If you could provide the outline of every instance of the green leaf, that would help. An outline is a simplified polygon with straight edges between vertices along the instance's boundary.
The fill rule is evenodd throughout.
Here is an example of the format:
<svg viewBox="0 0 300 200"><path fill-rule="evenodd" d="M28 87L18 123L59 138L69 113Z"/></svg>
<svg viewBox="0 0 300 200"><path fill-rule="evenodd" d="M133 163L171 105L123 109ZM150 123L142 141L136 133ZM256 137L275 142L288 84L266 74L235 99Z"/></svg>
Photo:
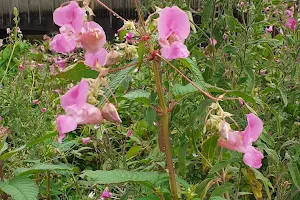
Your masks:
<svg viewBox="0 0 300 200"><path fill-rule="evenodd" d="M288 104L288 100L286 92L283 88L278 88L279 91L281 95L284 105L285 108Z"/></svg>
<svg viewBox="0 0 300 200"><path fill-rule="evenodd" d="M212 136L205 140L202 144L202 166L204 170L207 166L209 166L208 162L212 165L216 157L217 148L217 144L218 136L214 135L216 136Z"/></svg>
<svg viewBox="0 0 300 200"><path fill-rule="evenodd" d="M4 142L2 148L1 146L0 155L2 155L2 153L6 151L8 148L8 143L6 142Z"/></svg>
<svg viewBox="0 0 300 200"><path fill-rule="evenodd" d="M300 190L300 174L299 169L296 163L292 162L289 162L288 164L288 168L291 175L293 181L296 187Z"/></svg>
<svg viewBox="0 0 300 200"><path fill-rule="evenodd" d="M135 171L117 170L107 171L101 170L93 171L89 170L85 170L82 174L83 177L87 177L91 184L105 184L105 185L109 184L113 184L129 182L147 182L154 183L160 179L166 176L166 174L160 174L157 172L141 172Z"/></svg>
<svg viewBox="0 0 300 200"><path fill-rule="evenodd" d="M56 78L66 79L70 80L79 81L83 78L97 78L97 77L99 74L100 73L96 71L87 66L83 63L79 62L81 63L76 63L64 69L63 72L57 75Z"/></svg>
<svg viewBox="0 0 300 200"><path fill-rule="evenodd" d="M58 165L42 163L40 163L30 168L18 168L15 170L15 174L19 176L28 176L26 175L41 173L49 171L70 171L70 173L73 169L65 165Z"/></svg>
<svg viewBox="0 0 300 200"><path fill-rule="evenodd" d="M138 60L140 64L143 62L143 58L145 53L145 42L139 42L138 47Z"/></svg>
<svg viewBox="0 0 300 200"><path fill-rule="evenodd" d="M181 143L178 154L178 158L179 174L183 177L187 176L186 175L186 154L188 145L184 136L181 141Z"/></svg>
<svg viewBox="0 0 300 200"><path fill-rule="evenodd" d="M4 161L10 158L17 153L22 150L26 148L26 145L24 145L18 148L8 152L0 156L0 160Z"/></svg>
<svg viewBox="0 0 300 200"><path fill-rule="evenodd" d="M239 91L230 91L226 94L228 95L232 95L238 97L240 97L245 101L253 104L256 105L256 102L254 98L250 96L243 92Z"/></svg>
<svg viewBox="0 0 300 200"><path fill-rule="evenodd" d="M212 192L211 197L218 196L220 196L226 192L227 192L231 191L234 187L234 184L226 182L227 183L222 184L222 185L215 188Z"/></svg>
<svg viewBox="0 0 300 200"><path fill-rule="evenodd" d="M12 179L8 182L8 183L0 181L0 189L4 192L9 195L15 200L37 200L38 198L38 189L34 182L34 181L29 178L25 177L16 177Z"/></svg>
<svg viewBox="0 0 300 200"><path fill-rule="evenodd" d="M45 141L46 140L51 138L57 135L57 132L53 131L49 131L48 133L43 136L32 141L27 143L27 145L26 145L28 148L32 146L40 143Z"/></svg>
<svg viewBox="0 0 300 200"><path fill-rule="evenodd" d="M150 100L149 99L151 94L148 92L144 90L140 89L138 90L131 91L124 95L123 96L123 97L128 99L131 100L141 99L145 99L149 102Z"/></svg>
<svg viewBox="0 0 300 200"><path fill-rule="evenodd" d="M151 196L143 197L138 197L134 199L136 200L160 200L160 198L154 195L149 195Z"/></svg>
<svg viewBox="0 0 300 200"><path fill-rule="evenodd" d="M276 164L278 164L280 160L278 155L277 154L275 150L269 148L263 143L258 146L261 146L268 155L268 156L272 158L273 162L274 160Z"/></svg>
<svg viewBox="0 0 300 200"><path fill-rule="evenodd" d="M275 145L275 141L273 137L266 132L264 131L260 137L258 137L268 145L271 147L274 147Z"/></svg>
<svg viewBox="0 0 300 200"><path fill-rule="evenodd" d="M235 55L237 54L238 48L234 46L230 45L228 45L224 46L224 49L223 49L225 53L227 53Z"/></svg>
<svg viewBox="0 0 300 200"><path fill-rule="evenodd" d="M224 198L219 196L215 196L211 198L209 199L211 200L227 200Z"/></svg>
<svg viewBox="0 0 300 200"><path fill-rule="evenodd" d="M146 118L149 130L151 130L151 129L153 125L153 123L156 117L156 112L150 107L149 107L146 112Z"/></svg>
<svg viewBox="0 0 300 200"><path fill-rule="evenodd" d="M204 199L206 195L206 194L209 189L213 184L214 182L215 184L215 180L212 178L208 178L204 180L196 187L195 193L196 192L198 194L200 199Z"/></svg>
<svg viewBox="0 0 300 200"><path fill-rule="evenodd" d="M121 41L123 41L125 36L128 32L128 30L121 30L119 33L120 42Z"/></svg>
<svg viewBox="0 0 300 200"><path fill-rule="evenodd" d="M252 91L253 88L255 83L255 78L253 70L251 66L247 64L246 65L245 63L244 68L246 72L249 77L248 82L248 90L251 91Z"/></svg>
<svg viewBox="0 0 300 200"><path fill-rule="evenodd" d="M235 18L232 16L227 15L225 16L226 24L228 25L230 32L240 32L243 28L242 24Z"/></svg>
<svg viewBox="0 0 300 200"><path fill-rule="evenodd" d="M141 150L142 149L141 146L134 146L130 148L126 154L126 158L129 159L137 155L138 155L138 154Z"/></svg>
<svg viewBox="0 0 300 200"><path fill-rule="evenodd" d="M210 18L213 12L213 9L214 1L210 0L207 0L204 6L201 18L201 24L208 24Z"/></svg>
<svg viewBox="0 0 300 200"><path fill-rule="evenodd" d="M262 181L264 185L264 187L268 197L268 199L271 199L270 189L269 188L273 189L272 182L271 184L270 180L265 177L264 176L261 172L256 169L252 169L252 170L255 174L256 178Z"/></svg>
<svg viewBox="0 0 300 200"><path fill-rule="evenodd" d="M227 161L221 161L217 163L210 169L209 174L212 174L217 172L224 168L231 163L240 161L239 159L233 158L235 159L231 159Z"/></svg>

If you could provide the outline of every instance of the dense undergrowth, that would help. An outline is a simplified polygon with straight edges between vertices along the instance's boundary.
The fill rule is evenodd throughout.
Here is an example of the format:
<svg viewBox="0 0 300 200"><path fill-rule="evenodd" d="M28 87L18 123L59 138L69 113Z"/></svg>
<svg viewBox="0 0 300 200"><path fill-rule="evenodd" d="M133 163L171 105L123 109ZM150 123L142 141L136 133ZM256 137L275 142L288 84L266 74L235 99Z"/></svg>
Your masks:
<svg viewBox="0 0 300 200"><path fill-rule="evenodd" d="M102 45L108 52L105 63L99 56L92 61L86 59L92 45L87 43L89 34L81 42L81 46L71 47L71 39L62 46L54 39L45 36L43 41L30 42L23 39L22 32L18 28L18 10L14 10L15 27L8 31L9 36L0 41L0 75L1 79L0 98L0 179L1 199L29 200L34 199L136 199L142 200L151 199L212 199L216 200L227 199L272 199L280 200L300 198L300 138L300 94L299 89L300 35L298 23L299 16L296 1L262 1L208 0L203 2L201 9L196 10L188 6L190 1L162 3L154 0L145 5L138 5L137 10L151 15L144 21L126 21L114 40ZM63 102L71 88L79 88L88 82L89 89L85 102L94 106L98 117L101 112L103 117L94 124L86 121L97 117L90 113L71 130L65 131L67 125L59 122L59 116L71 116L73 121L81 117L81 111L70 114ZM180 6L175 12L188 16L189 23L169 21L170 29L186 25L191 28L187 37L182 39L173 32L164 42L159 20L163 19L162 8ZM169 54L160 49L168 48L175 43L181 47ZM241 149L240 143L247 132L251 142ZM168 147L166 134L170 136L172 159L168 156ZM109 101L112 109L105 115L105 108ZM167 163L173 163L175 180L172 180L172 169ZM263 123L263 131L258 131L260 119ZM201 23L194 23L192 16L197 19L201 18ZM92 34L102 34L97 28ZM64 30L60 34L74 34ZM92 13L88 7L84 6L88 13ZM247 148L251 148L250 159L248 153ZM95 41L102 37L98 35ZM251 119L256 120L252 125Z"/></svg>

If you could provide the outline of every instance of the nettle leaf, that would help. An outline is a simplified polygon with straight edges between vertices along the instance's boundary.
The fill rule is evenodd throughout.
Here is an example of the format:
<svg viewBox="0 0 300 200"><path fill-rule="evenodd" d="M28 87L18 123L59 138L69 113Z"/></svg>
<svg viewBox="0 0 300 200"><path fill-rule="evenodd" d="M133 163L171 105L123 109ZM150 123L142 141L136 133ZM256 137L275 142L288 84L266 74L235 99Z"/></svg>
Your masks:
<svg viewBox="0 0 300 200"><path fill-rule="evenodd" d="M262 197L262 185L257 179L254 173L251 169L242 169L242 172L247 179L249 184L251 187L253 193L256 199L261 199Z"/></svg>
<svg viewBox="0 0 300 200"><path fill-rule="evenodd" d="M270 181L270 180L265 177L264 176L261 172L256 169L252 169L252 170L255 174L255 177L263 182L266 193L267 193L268 199L271 199L270 189L269 188L273 189L272 190L274 189L271 182Z"/></svg>
<svg viewBox="0 0 300 200"><path fill-rule="evenodd" d="M116 170L107 171L101 170L94 171L90 170L84 170L82 174L83 177L87 177L87 178L91 183L92 184L115 184L129 182L147 182L154 183L159 180L167 176L165 175L167 174L161 174L157 172L140 172L136 171Z"/></svg>
<svg viewBox="0 0 300 200"><path fill-rule="evenodd" d="M217 172L226 167L228 167L226 166L234 162L239 162L240 160L241 159L234 158L226 161L221 161L217 163L213 166L209 172L209 174L212 174Z"/></svg>
<svg viewBox="0 0 300 200"><path fill-rule="evenodd" d="M234 46L230 45L228 45L224 46L224 49L223 49L225 53L227 53L231 54L236 55L238 51L238 48Z"/></svg>
<svg viewBox="0 0 300 200"><path fill-rule="evenodd" d="M38 198L38 188L35 184L34 181L29 178L25 177L16 177L12 179L8 182L8 183L0 181L0 189L4 192L9 195L15 200L37 200Z"/></svg>
<svg viewBox="0 0 300 200"><path fill-rule="evenodd" d="M7 160L17 153L21 151L26 148L26 145L24 145L18 148L3 154L0 156L0 160L4 161Z"/></svg>
<svg viewBox="0 0 300 200"><path fill-rule="evenodd" d="M215 181L213 178L208 178L204 180L196 187L195 193L196 192L198 194L200 199L205 199L203 198L207 195L206 194Z"/></svg>
<svg viewBox="0 0 300 200"><path fill-rule="evenodd" d="M124 95L123 96L123 97L131 100L142 99L149 101L147 102L151 101L149 99L151 94L148 92L144 90L141 89L137 90L131 91Z"/></svg>
<svg viewBox="0 0 300 200"><path fill-rule="evenodd" d="M63 171L67 171L72 172L73 169L65 165L58 165L42 163L40 163L35 166L30 168L19 168L15 170L15 174L17 174L19 176L28 176L26 175L41 173L49 171L57 171L55 172Z"/></svg>
<svg viewBox="0 0 300 200"><path fill-rule="evenodd" d="M202 143L202 156L203 154L202 161L202 165L203 169L207 168L209 165L209 163L212 164L214 163L216 157L217 149L217 144L218 136L215 135L208 138Z"/></svg>
<svg viewBox="0 0 300 200"><path fill-rule="evenodd" d="M293 181L296 187L300 190L300 172L298 167L296 163L292 162L289 162L288 164L288 168L291 175Z"/></svg>
<svg viewBox="0 0 300 200"><path fill-rule="evenodd" d="M85 65L84 63L80 62L81 63L76 63L65 68L62 73L61 73L54 77L58 78L71 80L75 81L79 81L83 78L97 78L97 77L99 74L100 73L96 71Z"/></svg>
<svg viewBox="0 0 300 200"><path fill-rule="evenodd" d="M142 148L141 146L134 146L130 148L126 154L126 158L129 159L135 157L137 155L138 155Z"/></svg>

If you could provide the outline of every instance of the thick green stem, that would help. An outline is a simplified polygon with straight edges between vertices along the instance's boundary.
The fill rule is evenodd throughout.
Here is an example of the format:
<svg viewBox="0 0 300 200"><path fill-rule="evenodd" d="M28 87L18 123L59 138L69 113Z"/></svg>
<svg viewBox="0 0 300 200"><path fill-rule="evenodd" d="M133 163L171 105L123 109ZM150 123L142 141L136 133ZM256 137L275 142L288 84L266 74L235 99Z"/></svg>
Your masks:
<svg viewBox="0 0 300 200"><path fill-rule="evenodd" d="M168 131L169 126L169 122L168 109L164 98L162 84L160 78L159 70L159 66L160 62L154 60L153 63L153 67L156 87L159 99L159 103L161 108L162 113L161 122L161 126L162 126L161 130L163 134L166 159L167 166L169 174L170 186L172 195L172 199L177 200L178 198L177 188L175 174L172 158L172 153L170 144L169 129Z"/></svg>

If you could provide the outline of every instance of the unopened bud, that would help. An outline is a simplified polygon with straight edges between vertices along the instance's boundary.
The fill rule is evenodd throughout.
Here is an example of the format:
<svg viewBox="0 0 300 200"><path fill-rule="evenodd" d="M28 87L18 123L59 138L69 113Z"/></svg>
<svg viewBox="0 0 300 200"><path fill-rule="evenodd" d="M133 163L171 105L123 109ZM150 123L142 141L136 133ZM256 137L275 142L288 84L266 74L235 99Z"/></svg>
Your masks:
<svg viewBox="0 0 300 200"><path fill-rule="evenodd" d="M120 53L114 50L113 50L107 54L106 59L106 65L112 65L116 64L121 61L121 57Z"/></svg>
<svg viewBox="0 0 300 200"><path fill-rule="evenodd" d="M110 103L106 103L102 109L101 111L102 113L103 118L108 121L112 122L116 122L120 123L122 122L114 105Z"/></svg>
<svg viewBox="0 0 300 200"><path fill-rule="evenodd" d="M219 130L220 128L220 134L222 138L227 139L229 138L229 133L231 129L229 124L224 120L220 123L220 125Z"/></svg>

